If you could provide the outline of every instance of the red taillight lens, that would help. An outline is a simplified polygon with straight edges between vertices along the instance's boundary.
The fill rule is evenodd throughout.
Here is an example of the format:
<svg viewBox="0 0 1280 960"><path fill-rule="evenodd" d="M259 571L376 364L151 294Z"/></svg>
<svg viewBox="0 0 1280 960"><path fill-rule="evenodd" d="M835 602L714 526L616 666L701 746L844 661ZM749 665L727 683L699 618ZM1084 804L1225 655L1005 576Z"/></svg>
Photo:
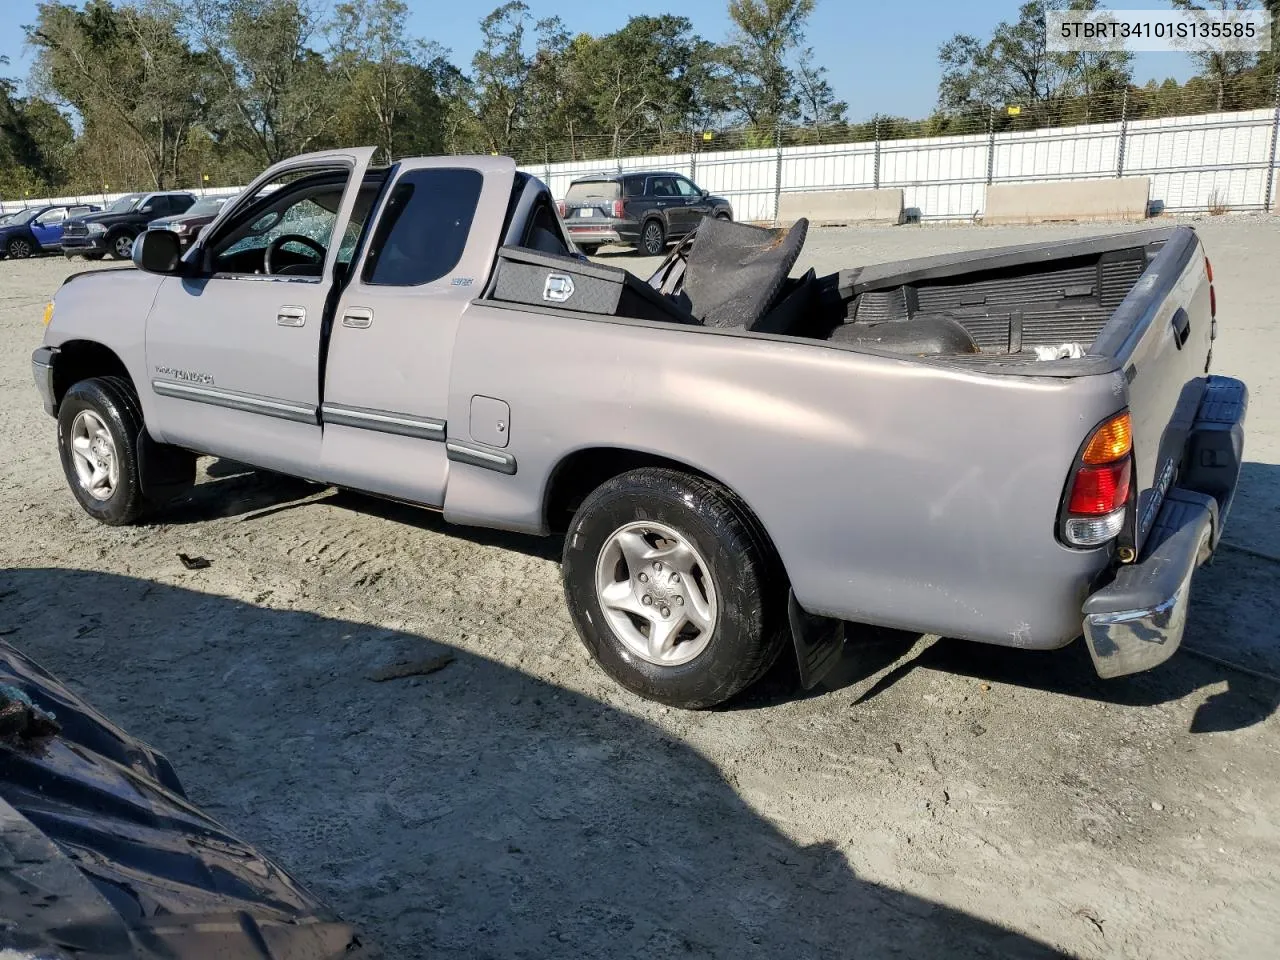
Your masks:
<svg viewBox="0 0 1280 960"><path fill-rule="evenodd" d="M1211 314L1211 318L1216 318L1216 295L1214 287L1214 280L1212 267L1208 258L1206 256L1205 261L1206 276L1209 283L1209 290Z"/></svg>
<svg viewBox="0 0 1280 960"><path fill-rule="evenodd" d="M560 216L562 217L566 216L566 205L565 201L561 200L556 202L557 209Z"/></svg>
<svg viewBox="0 0 1280 960"><path fill-rule="evenodd" d="M612 210L612 216L615 218L621 218L625 215L624 204L623 200L619 199L613 201Z"/></svg>
<svg viewBox="0 0 1280 960"><path fill-rule="evenodd" d="M1125 505L1128 499L1131 473L1131 460L1127 457L1121 462L1100 466L1084 466L1077 472L1067 510L1070 514L1094 516L1108 514Z"/></svg>

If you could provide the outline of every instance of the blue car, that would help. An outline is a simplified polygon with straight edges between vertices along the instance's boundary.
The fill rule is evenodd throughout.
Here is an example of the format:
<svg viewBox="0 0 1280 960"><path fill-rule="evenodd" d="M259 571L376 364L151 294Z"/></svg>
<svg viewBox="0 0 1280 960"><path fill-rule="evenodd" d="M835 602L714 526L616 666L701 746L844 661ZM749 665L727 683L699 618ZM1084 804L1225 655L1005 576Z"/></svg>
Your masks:
<svg viewBox="0 0 1280 960"><path fill-rule="evenodd" d="M30 207L12 215L0 225L0 255L13 259L24 259L41 252L56 252L62 249L63 224L70 217L79 216L100 210L99 206L87 204L69 205L43 205Z"/></svg>

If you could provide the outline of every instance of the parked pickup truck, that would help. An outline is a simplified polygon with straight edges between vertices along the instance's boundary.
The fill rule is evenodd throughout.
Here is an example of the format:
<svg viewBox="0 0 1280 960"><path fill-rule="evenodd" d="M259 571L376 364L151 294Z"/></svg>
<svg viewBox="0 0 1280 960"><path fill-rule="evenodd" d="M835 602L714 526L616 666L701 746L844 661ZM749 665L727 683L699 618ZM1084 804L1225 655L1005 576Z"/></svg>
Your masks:
<svg viewBox="0 0 1280 960"><path fill-rule="evenodd" d="M48 330L32 361L72 493L93 518L124 525L193 483L197 455L210 455L440 510L448 522L563 537L563 573L568 610L590 654L621 684L655 701L696 709L722 701L754 683L787 648L796 652L802 684L814 685L838 657L849 621L1028 648L1057 649L1084 634L1098 672L1107 678L1149 668L1171 656L1183 634L1191 575L1218 544L1239 476L1247 395L1242 382L1209 374L1217 314L1211 269L1196 232L1182 226L793 276L808 224L773 230L707 218L648 281L577 255L545 185L502 157L424 157L374 169L369 148L305 155L274 166L225 207L184 255L170 232L148 231L132 249L137 270L88 272L68 279L47 309Z"/></svg>

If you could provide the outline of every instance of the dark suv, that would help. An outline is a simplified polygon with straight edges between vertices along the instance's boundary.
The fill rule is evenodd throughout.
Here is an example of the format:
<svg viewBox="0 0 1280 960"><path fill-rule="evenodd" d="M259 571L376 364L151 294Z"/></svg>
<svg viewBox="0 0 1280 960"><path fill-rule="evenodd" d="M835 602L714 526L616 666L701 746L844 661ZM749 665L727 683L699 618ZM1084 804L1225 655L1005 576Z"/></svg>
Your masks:
<svg viewBox="0 0 1280 960"><path fill-rule="evenodd" d="M62 250L67 257L78 255L94 261L108 254L116 259L130 259L134 239L147 229L148 222L159 218L184 213L196 202L196 196L186 192L153 192L130 194L117 199L101 212L68 220L63 231Z"/></svg>
<svg viewBox="0 0 1280 960"><path fill-rule="evenodd" d="M711 195L682 175L666 172L629 172L621 174L602 174L578 178L570 184L565 199L559 203L560 213L576 246L587 255L593 254L605 243L633 244L639 253L655 256L663 252L667 243L688 235L705 216L732 220L733 212L727 200Z"/></svg>

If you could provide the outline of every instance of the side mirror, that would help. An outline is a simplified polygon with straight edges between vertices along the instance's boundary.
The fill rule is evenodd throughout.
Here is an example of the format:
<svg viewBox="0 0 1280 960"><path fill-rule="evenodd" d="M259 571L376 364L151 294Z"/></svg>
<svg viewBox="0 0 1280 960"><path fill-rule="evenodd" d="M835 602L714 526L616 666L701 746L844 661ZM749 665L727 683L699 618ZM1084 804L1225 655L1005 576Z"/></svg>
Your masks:
<svg viewBox="0 0 1280 960"><path fill-rule="evenodd" d="M700 194L703 199L707 199L710 195L708 190L704 189L700 189Z"/></svg>
<svg viewBox="0 0 1280 960"><path fill-rule="evenodd" d="M181 259L181 248L178 236L169 230L147 230L135 240L132 256L135 266L144 271L159 274L172 274L177 272Z"/></svg>

